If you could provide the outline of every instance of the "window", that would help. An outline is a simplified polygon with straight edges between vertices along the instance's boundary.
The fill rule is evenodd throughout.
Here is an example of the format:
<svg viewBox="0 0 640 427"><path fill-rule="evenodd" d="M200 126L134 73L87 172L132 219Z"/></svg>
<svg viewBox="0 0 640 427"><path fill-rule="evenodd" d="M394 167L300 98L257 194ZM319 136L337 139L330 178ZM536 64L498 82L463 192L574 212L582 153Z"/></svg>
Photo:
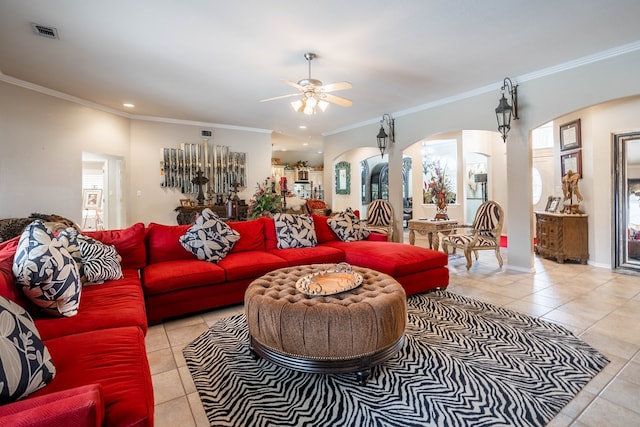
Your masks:
<svg viewBox="0 0 640 427"><path fill-rule="evenodd" d="M554 144L553 129L553 122L549 122L539 127L532 130L532 149L534 150L548 148L553 148Z"/></svg>
<svg viewBox="0 0 640 427"><path fill-rule="evenodd" d="M433 141L422 141L422 147L423 177L423 203L437 203L437 198L439 194L443 194L446 203L455 203L457 199L457 140L435 140Z"/></svg>

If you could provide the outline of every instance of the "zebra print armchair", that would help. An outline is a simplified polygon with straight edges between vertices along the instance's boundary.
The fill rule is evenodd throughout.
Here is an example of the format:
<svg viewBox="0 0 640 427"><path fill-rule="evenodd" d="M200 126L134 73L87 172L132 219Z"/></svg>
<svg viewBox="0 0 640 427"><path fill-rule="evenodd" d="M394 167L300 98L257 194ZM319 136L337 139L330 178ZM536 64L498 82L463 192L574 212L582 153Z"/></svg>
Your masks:
<svg viewBox="0 0 640 427"><path fill-rule="evenodd" d="M463 250L467 261L466 266L468 271L472 265L471 254L473 250L477 262L479 250L494 250L500 267L502 269L503 261L500 251L500 238L504 220L504 212L502 207L495 201L486 201L477 210L473 224L469 225L458 226L458 228L466 228L470 229L468 233L457 233L457 230L453 230L449 235L443 237L442 244L444 252L448 254L448 247L458 248Z"/></svg>
<svg viewBox="0 0 640 427"><path fill-rule="evenodd" d="M393 237L393 218L394 216L393 209L390 203L382 199L378 199L371 202L367 212L367 217L365 220L367 227L370 231L382 234L387 236L387 241L392 241Z"/></svg>

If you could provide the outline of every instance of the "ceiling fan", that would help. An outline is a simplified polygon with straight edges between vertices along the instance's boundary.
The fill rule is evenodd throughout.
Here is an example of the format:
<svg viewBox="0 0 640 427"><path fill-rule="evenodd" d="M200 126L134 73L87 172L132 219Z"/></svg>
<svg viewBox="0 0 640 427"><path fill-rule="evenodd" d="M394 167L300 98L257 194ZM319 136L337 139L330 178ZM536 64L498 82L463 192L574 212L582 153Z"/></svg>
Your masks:
<svg viewBox="0 0 640 427"><path fill-rule="evenodd" d="M310 115L315 113L317 106L324 112L330 102L331 103L345 107L353 106L351 100L330 94L329 92L351 89L352 87L351 83L345 81L323 85L321 81L316 79L311 78L311 61L318 56L314 53L309 52L304 54L304 58L308 61L309 77L301 80L296 83L288 80L281 80L285 83L297 89L300 93L289 94L261 100L260 102L264 102L302 95L301 99L292 102L291 104L295 111L304 113Z"/></svg>

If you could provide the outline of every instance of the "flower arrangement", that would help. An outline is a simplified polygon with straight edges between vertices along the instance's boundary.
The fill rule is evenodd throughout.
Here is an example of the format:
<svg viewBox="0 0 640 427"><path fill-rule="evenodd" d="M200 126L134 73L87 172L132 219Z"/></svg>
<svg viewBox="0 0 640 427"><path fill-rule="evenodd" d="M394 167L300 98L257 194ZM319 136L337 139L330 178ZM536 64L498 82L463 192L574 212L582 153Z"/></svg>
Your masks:
<svg viewBox="0 0 640 427"><path fill-rule="evenodd" d="M456 202L456 195L454 187L450 177L446 174L446 165L442 166L439 160L428 163L427 162L423 163L423 173L425 178L424 185L424 203L433 203L442 208L447 204Z"/></svg>
<svg viewBox="0 0 640 427"><path fill-rule="evenodd" d="M253 198L249 200L248 217L250 219L254 219L261 216L270 216L270 215L281 211L282 205L281 195L275 191L275 184L271 177L267 177L262 184L258 183Z"/></svg>

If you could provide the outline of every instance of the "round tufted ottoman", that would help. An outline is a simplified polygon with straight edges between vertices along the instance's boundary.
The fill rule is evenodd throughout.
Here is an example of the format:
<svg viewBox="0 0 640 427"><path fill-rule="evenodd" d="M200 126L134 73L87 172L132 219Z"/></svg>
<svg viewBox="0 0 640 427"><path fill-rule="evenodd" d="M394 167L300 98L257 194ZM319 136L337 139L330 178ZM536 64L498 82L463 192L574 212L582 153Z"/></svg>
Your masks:
<svg viewBox="0 0 640 427"><path fill-rule="evenodd" d="M323 264L291 267L276 270L257 279L250 284L245 294L245 312L249 330L251 351L257 355L287 368L316 373L334 373L355 372L361 384L366 383L371 367L390 358L402 347L407 317L406 295L403 287L390 276L370 269L353 267L353 271L363 275L363 285L349 291L325 296L308 296L298 291L295 285L298 279L319 270L333 268L334 264Z"/></svg>

